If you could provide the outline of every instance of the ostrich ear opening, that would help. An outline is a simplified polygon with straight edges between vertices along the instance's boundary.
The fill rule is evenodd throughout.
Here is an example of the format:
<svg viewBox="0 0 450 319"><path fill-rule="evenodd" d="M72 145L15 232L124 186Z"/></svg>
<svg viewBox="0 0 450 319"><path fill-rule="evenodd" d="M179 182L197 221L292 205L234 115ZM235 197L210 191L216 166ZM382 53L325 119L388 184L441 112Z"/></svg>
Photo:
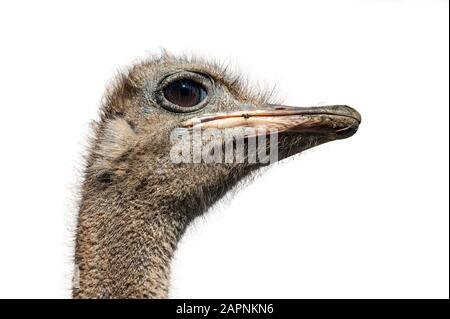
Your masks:
<svg viewBox="0 0 450 319"><path fill-rule="evenodd" d="M115 176L119 176L124 174L126 167L126 161L117 161L122 157L128 153L130 149L134 147L137 141L137 136L134 130L126 120L122 118L116 118L107 120L99 135L98 143L94 147L94 152L95 158L89 170L92 174L96 176L99 181L104 182L111 182Z"/></svg>

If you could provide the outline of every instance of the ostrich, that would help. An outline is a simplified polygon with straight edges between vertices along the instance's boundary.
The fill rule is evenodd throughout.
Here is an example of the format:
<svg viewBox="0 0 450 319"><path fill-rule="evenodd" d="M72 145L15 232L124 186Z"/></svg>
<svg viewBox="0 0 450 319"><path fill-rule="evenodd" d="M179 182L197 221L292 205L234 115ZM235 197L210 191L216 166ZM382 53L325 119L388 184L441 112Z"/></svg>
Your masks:
<svg viewBox="0 0 450 319"><path fill-rule="evenodd" d="M99 121L94 124L94 133L86 160L76 232L75 259L78 281L72 290L73 298L168 298L170 263L178 242L188 224L219 199L240 180L267 163L234 162L230 163L174 163L170 155L173 144L169 137L174 129L183 128L189 133L195 128L200 130L249 127L277 130L278 160L283 159L320 144L352 136L357 130L361 120L359 113L350 107L341 105L301 108L270 104L268 94L248 88L238 76L233 75L220 65L193 58L180 58L164 53L134 65L120 74L107 91L102 103ZM248 150L248 137L245 143Z"/></svg>

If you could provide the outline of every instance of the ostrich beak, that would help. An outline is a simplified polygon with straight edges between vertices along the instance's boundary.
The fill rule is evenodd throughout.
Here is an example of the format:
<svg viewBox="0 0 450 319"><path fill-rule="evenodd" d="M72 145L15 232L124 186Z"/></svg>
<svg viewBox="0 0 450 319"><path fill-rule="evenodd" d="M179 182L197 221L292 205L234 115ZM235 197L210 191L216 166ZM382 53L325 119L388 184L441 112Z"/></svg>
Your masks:
<svg viewBox="0 0 450 319"><path fill-rule="evenodd" d="M242 127L252 127L265 132L274 131L281 133L285 132L300 133L307 133L321 135L326 135L330 140L346 138L355 134L361 122L361 116L356 110L348 106L340 105L317 107L295 107L280 105L266 105L259 109L236 111L228 113L222 113L208 114L193 118L183 123L184 128L195 128L204 129L213 128L220 129Z"/></svg>

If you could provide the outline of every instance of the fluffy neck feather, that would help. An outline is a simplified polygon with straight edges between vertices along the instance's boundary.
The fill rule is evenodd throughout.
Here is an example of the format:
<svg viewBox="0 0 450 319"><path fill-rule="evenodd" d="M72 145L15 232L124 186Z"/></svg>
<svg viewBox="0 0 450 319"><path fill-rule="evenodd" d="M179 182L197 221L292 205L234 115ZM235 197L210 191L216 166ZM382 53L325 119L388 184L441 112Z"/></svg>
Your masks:
<svg viewBox="0 0 450 319"><path fill-rule="evenodd" d="M183 216L174 211L155 210L156 203L149 204L137 201L132 198L123 197L119 191L115 194L109 191L99 195L84 197L80 210L75 260L79 271L79 288L74 288L73 295L77 298L166 298L168 294L170 262L178 241L188 222Z"/></svg>

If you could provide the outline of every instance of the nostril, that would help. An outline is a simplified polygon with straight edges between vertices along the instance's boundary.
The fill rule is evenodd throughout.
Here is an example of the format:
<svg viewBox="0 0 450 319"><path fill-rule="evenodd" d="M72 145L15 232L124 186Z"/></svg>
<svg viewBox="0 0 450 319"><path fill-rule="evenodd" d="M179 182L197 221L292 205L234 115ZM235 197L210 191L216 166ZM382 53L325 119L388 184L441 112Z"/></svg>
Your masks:
<svg viewBox="0 0 450 319"><path fill-rule="evenodd" d="M265 108L272 110L284 110L289 109L286 106L277 104L267 104L262 107Z"/></svg>
<svg viewBox="0 0 450 319"><path fill-rule="evenodd" d="M298 109L298 107L288 106L289 105L275 104L266 104L265 106L270 109L273 110L294 110Z"/></svg>

